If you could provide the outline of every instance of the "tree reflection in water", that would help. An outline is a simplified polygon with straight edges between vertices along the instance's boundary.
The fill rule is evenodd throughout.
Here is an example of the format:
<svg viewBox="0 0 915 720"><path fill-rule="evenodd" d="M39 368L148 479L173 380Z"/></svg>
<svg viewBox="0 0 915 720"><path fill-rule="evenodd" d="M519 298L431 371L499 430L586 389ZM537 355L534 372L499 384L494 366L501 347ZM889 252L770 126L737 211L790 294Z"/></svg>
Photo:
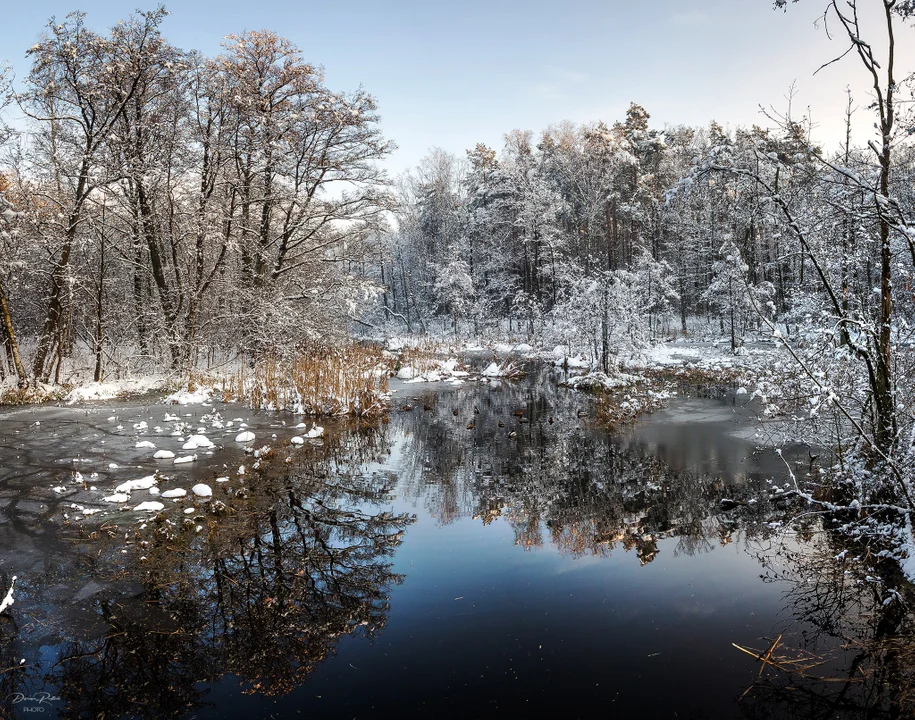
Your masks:
<svg viewBox="0 0 915 720"><path fill-rule="evenodd" d="M550 391L550 384L539 381L535 395L528 386L505 384L484 397L458 393L420 398L435 412L405 426L414 438L406 452L409 466L403 490L443 524L471 515L486 525L501 517L513 527L516 544L528 550L549 543L570 555L609 555L616 547L634 551L643 565L656 559L660 539L676 538L675 554L693 555L737 541L759 548L759 560L769 571L766 579L786 582L786 621L777 627L769 641L783 635L771 659L783 656L793 673L768 667L740 701L740 712L749 717L903 717L915 713L915 615L915 595L890 562L871 557L867 548L849 548L782 493L767 492L767 473L750 463L741 475L674 471L659 456L625 444L577 419L575 396ZM798 474L811 469L805 453L792 468ZM526 424L511 414L523 408ZM723 496L744 500L722 505ZM474 417L472 431L464 427L467 417Z"/></svg>
<svg viewBox="0 0 915 720"><path fill-rule="evenodd" d="M138 581L143 590L134 597L100 597L92 608L110 629L101 639L73 639L59 647L54 667L7 673L9 692L27 692L38 687L61 697L61 717L169 716L186 712L207 702L200 683L220 681L227 674L236 676L248 692L279 694L293 690L318 663L333 653L338 639L354 633L372 638L385 627L391 588L403 579L392 571L391 558L413 517L380 509L389 501L393 479L379 474L363 475L364 465L388 453L388 444L382 431L362 428L299 454L297 462L288 464L279 456L266 461L260 472L248 475L247 488L233 488L241 497L218 516L190 518L185 525L160 517L134 539L141 549L138 565L114 572L116 582ZM112 548L110 559L118 563L119 547Z"/></svg>
<svg viewBox="0 0 915 720"><path fill-rule="evenodd" d="M671 470L663 460L645 451L622 446L618 439L577 415L584 402L580 395L555 387L555 383L541 379L529 384L500 384L487 393L428 394L420 399L431 410L412 420L397 414L411 440L405 450L407 466L400 492L420 503L443 525L469 515L487 524L500 516L513 526L516 544L529 550L549 542L569 555L609 555L616 546L635 551L643 565L657 556L659 539L677 537L676 553L694 554L731 541L733 518L721 511L722 496L748 493L748 478L730 478L730 487L719 477ZM467 418L473 418L473 429L467 430ZM523 411L524 423L513 412Z"/></svg>
<svg viewBox="0 0 915 720"><path fill-rule="evenodd" d="M772 650L769 663L760 669L759 680L741 697L741 707L746 718L887 718L912 717L915 709L915 593L892 562L872 556L867 549L841 546L824 530L814 541L797 548L765 549L758 556L767 569L765 580L786 582L786 620L775 631L784 633L784 639Z"/></svg>
<svg viewBox="0 0 915 720"><path fill-rule="evenodd" d="M174 716L217 703L208 689L229 676L247 693L282 694L295 689L349 634L372 638L386 626L391 591L403 578L392 571L392 558L414 516L390 513L396 483L398 499L424 506L433 520L444 525L466 517L487 525L500 519L511 527L517 545L524 551L550 544L567 556L607 556L621 546L645 566L663 552L692 555L734 542L755 547L771 581L786 582L786 618L768 640L734 637L762 652L777 635L782 639L769 658L792 672L767 667L739 701L739 712L748 717L898 717L908 712L915 655L911 590L865 548L842 547L817 519L791 520L797 513L784 493L765 494L767 474L751 459L740 472L698 473L660 453L609 435L578 416L585 399L536 376L530 382L424 393L411 411L393 413L390 424L331 433L321 445L306 446L288 463L284 451L265 460L260 471L232 481L217 513L161 517L140 530L131 522L113 530L111 540L84 542L82 553L59 554L65 562L19 585L14 617L36 619L25 629L0 618L2 665L0 694L50 692L61 697L60 716ZM74 615L47 629L37 626L69 606L61 595L41 606L54 588L92 586L82 615ZM20 667L30 645L50 647L53 651ZM800 658L810 667L803 673L788 664ZM734 663L754 661L733 649ZM783 527L791 527L793 540L784 541Z"/></svg>

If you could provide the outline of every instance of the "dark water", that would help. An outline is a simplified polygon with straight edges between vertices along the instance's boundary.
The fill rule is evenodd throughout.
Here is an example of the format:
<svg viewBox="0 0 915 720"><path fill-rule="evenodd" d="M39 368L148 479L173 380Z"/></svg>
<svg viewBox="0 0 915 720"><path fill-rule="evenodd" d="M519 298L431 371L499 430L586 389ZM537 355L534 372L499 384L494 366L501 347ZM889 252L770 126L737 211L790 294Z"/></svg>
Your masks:
<svg viewBox="0 0 915 720"><path fill-rule="evenodd" d="M786 481L786 465L772 450L758 449L752 407L735 399L679 399L635 428L612 435L592 425L590 401L537 374L524 382L453 387L401 385L389 421L379 425L329 422L325 438L295 450L287 444L298 418L216 407L173 408L138 402L108 403L85 409L37 408L1 415L2 588L17 573L16 604L0 620L0 696L14 717L479 717L561 713L563 717L870 717L896 714L879 689L904 662L863 645L903 623L883 609L881 590L856 581L830 558L839 552L813 518L786 524L781 501L766 489ZM100 502L118 482L148 474L157 467L168 475L161 489L208 481L216 501L169 500L158 518ZM180 413L187 433L204 426L218 447L186 467L154 462L134 442L145 437L170 448L166 412ZM781 634L779 653L794 660L818 657L816 668L794 673L766 669L732 644L763 651ZM276 450L257 460L234 441L239 419ZM796 475L812 469L806 448L786 452ZM135 491L127 508L153 497ZM86 508L106 511L83 517Z"/></svg>

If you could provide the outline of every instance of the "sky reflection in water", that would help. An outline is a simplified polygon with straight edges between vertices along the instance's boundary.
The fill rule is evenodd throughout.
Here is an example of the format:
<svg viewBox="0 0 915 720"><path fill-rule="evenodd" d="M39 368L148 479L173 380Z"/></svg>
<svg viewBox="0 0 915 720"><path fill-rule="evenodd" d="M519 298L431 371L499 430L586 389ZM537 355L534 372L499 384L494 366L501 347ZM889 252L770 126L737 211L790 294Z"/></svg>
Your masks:
<svg viewBox="0 0 915 720"><path fill-rule="evenodd" d="M182 714L195 717L259 717L301 714L325 717L514 715L544 709L584 718L595 714L733 718L765 710L740 694L755 680L758 667L731 643L758 647L793 620L783 598L791 583L760 581L764 569L755 554L770 549L772 532L751 505L725 514L719 499L740 496L785 469L778 457L734 436L753 412L731 400L683 399L636 428L612 437L578 416L587 401L540 378L522 383L454 388L402 387L389 423L378 428L332 429L323 445L305 447L289 465L278 456L265 476L232 483L228 514L204 521L210 530L191 536L165 526L147 536L146 560L122 572L116 543L94 560L60 550L69 576L33 580L16 607L53 619L54 632L3 627L5 663L27 654L31 674L7 673L3 679L8 692L52 691L63 698L43 716ZM73 599L90 576L101 584L74 604ZM264 414L251 421L275 428L276 420Z"/></svg>

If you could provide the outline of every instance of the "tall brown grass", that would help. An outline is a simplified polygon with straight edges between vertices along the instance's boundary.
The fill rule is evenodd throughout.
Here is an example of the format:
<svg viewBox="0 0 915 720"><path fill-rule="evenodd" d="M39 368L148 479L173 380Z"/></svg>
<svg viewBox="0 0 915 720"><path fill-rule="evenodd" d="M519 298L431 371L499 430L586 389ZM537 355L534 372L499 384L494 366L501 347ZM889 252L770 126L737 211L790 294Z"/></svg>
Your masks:
<svg viewBox="0 0 915 720"><path fill-rule="evenodd" d="M389 366L380 349L354 344L341 349L313 348L291 360L282 359L272 356L264 356L256 362L253 368L242 368L222 381L223 400L243 401L260 409L288 410L300 414L315 416L347 415L366 416L381 414L388 409L387 395Z"/></svg>
<svg viewBox="0 0 915 720"><path fill-rule="evenodd" d="M673 388L673 384L659 379L646 377L647 382L640 383L627 387L599 393L596 415L598 422L610 430L636 422L642 415L651 413L664 407L668 394Z"/></svg>
<svg viewBox="0 0 915 720"><path fill-rule="evenodd" d="M11 405L20 405L35 404L62 400L72 386L66 385L31 385L25 388L21 388L11 385L0 386L0 406Z"/></svg>
<svg viewBox="0 0 915 720"><path fill-rule="evenodd" d="M441 347L432 342L428 341L415 346L403 348L397 355L394 365L394 371L407 366L415 368L419 374L425 374L437 369L441 362L443 352Z"/></svg>

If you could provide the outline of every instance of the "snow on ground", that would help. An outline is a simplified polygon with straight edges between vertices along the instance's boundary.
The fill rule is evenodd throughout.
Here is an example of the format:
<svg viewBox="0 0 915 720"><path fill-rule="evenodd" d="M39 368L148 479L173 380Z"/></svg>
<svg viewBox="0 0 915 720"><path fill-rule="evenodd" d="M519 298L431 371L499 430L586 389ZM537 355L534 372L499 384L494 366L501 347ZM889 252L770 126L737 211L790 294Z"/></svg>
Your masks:
<svg viewBox="0 0 915 720"><path fill-rule="evenodd" d="M571 356L561 357L554 360L553 364L558 367L564 367L573 370L589 370L592 366L592 362L580 355L578 356Z"/></svg>
<svg viewBox="0 0 915 720"><path fill-rule="evenodd" d="M622 373L610 376L602 372L594 372L583 375L572 377L560 384L576 390L597 391L606 391L628 387L644 381L642 377L637 375Z"/></svg>
<svg viewBox="0 0 915 720"><path fill-rule="evenodd" d="M915 531L913 531L911 516L907 514L902 547L900 548L901 554L905 556L900 559L900 565L903 573L909 582L915 583Z"/></svg>
<svg viewBox="0 0 915 720"><path fill-rule="evenodd" d="M407 365L400 368L395 375L396 378L404 380L412 380L422 374L420 370L411 365Z"/></svg>
<svg viewBox="0 0 915 720"><path fill-rule="evenodd" d="M196 404L205 405L211 403L212 392L212 388L205 388L201 387L194 391L183 389L173 393L165 397L162 402L168 404L187 405Z"/></svg>
<svg viewBox="0 0 915 720"><path fill-rule="evenodd" d="M132 395L139 395L160 390L166 385L168 379L160 375L130 379L102 382L92 382L73 389L64 397L64 401L69 404L93 400L101 400L112 399Z"/></svg>
<svg viewBox="0 0 915 720"><path fill-rule="evenodd" d="M482 371L481 375L485 378L512 378L524 374L512 361L501 364L496 362L492 362Z"/></svg>
<svg viewBox="0 0 915 720"><path fill-rule="evenodd" d="M485 377L501 377L501 369L497 363L493 362L484 369L481 374Z"/></svg>
<svg viewBox="0 0 915 720"><path fill-rule="evenodd" d="M494 344L492 349L497 353L502 354L529 355L535 355L535 348L528 343L522 342L514 344L501 342Z"/></svg>
<svg viewBox="0 0 915 720"><path fill-rule="evenodd" d="M768 343L754 343L739 347L737 353L731 351L730 343L716 342L700 342L692 343L680 340L672 343L662 343L632 354L620 363L627 369L655 369L689 367L714 372L741 370L751 370L764 367L771 363L774 357L781 357L781 352L775 345Z"/></svg>
<svg viewBox="0 0 915 720"><path fill-rule="evenodd" d="M690 363L696 363L703 359L703 351L696 347L687 347L677 344L659 344L644 352L642 363L648 366L659 367L680 366ZM630 365L637 363L630 361Z"/></svg>

